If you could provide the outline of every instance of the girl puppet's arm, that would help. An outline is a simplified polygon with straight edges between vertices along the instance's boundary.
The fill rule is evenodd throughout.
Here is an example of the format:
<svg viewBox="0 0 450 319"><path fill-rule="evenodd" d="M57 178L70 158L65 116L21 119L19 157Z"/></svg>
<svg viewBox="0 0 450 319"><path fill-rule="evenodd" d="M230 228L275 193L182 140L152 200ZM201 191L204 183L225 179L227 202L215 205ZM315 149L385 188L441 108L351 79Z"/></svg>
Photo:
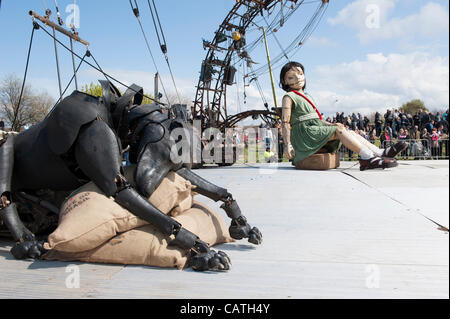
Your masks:
<svg viewBox="0 0 450 319"><path fill-rule="evenodd" d="M295 152L292 146L290 136L291 127L290 124L291 115L293 102L290 97L286 96L283 98L282 105L282 131L284 143L284 156L289 159L292 160L295 156Z"/></svg>

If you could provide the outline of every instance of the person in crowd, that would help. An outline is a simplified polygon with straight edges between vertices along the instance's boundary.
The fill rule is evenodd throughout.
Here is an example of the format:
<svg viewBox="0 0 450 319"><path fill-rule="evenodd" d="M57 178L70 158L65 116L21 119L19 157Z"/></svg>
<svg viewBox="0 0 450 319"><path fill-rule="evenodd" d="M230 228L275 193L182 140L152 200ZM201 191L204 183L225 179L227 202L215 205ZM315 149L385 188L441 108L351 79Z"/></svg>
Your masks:
<svg viewBox="0 0 450 319"><path fill-rule="evenodd" d="M264 158L266 163L273 163L278 161L278 157L277 159L276 156L274 152L272 152L270 147L266 147L266 149L264 153Z"/></svg>
<svg viewBox="0 0 450 319"><path fill-rule="evenodd" d="M384 114L385 122L385 129L388 125L392 130L392 128L394 122L394 118L391 110L388 109L385 115Z"/></svg>
<svg viewBox="0 0 450 319"><path fill-rule="evenodd" d="M437 128L434 127L431 132L429 137L431 141L431 154L433 158L437 158L439 153L439 139L440 137L437 131Z"/></svg>
<svg viewBox="0 0 450 319"><path fill-rule="evenodd" d="M382 132L380 137L381 147L385 147L386 148L390 146L391 146L393 138L392 134L392 130L389 125L386 125L385 129Z"/></svg>
<svg viewBox="0 0 450 319"><path fill-rule="evenodd" d="M398 139L405 140L408 138L408 131L402 127L403 128L400 128L398 136Z"/></svg>
<svg viewBox="0 0 450 319"><path fill-rule="evenodd" d="M369 136L369 140L372 144L376 144L375 143L378 137L377 135L377 131L374 127L370 132Z"/></svg>
<svg viewBox="0 0 450 319"><path fill-rule="evenodd" d="M393 116L394 116L394 120L400 117L400 113L398 109L394 109Z"/></svg>
<svg viewBox="0 0 450 319"><path fill-rule="evenodd" d="M336 117L335 115L336 123L341 123L342 124L340 116L340 113L338 112L336 112Z"/></svg>
<svg viewBox="0 0 450 319"><path fill-rule="evenodd" d="M341 124L345 124L345 117L346 119L345 114L344 112L341 112L340 117L340 122Z"/></svg>
<svg viewBox="0 0 450 319"><path fill-rule="evenodd" d="M363 129L359 130L359 134L366 140L369 141L369 136L365 130L364 131L364 127Z"/></svg>
<svg viewBox="0 0 450 319"><path fill-rule="evenodd" d="M428 139L429 137L428 130L425 128L423 128L421 132L421 139Z"/></svg>
<svg viewBox="0 0 450 319"><path fill-rule="evenodd" d="M421 136L419 128L419 126L415 125L417 126L413 126L415 127L411 129L410 134L410 138L416 140L420 140Z"/></svg>
<svg viewBox="0 0 450 319"><path fill-rule="evenodd" d="M439 113L438 111L434 117L435 122L437 123L441 122L442 118L440 111Z"/></svg>
<svg viewBox="0 0 450 319"><path fill-rule="evenodd" d="M402 126L402 120L400 116L396 116L394 122L393 134L394 138L398 138L399 132Z"/></svg>
<svg viewBox="0 0 450 319"><path fill-rule="evenodd" d="M355 131L357 129L358 123L358 119L355 113L352 113L351 118L351 130Z"/></svg>
<svg viewBox="0 0 450 319"><path fill-rule="evenodd" d="M368 117L366 116L364 116L363 119L363 127L368 133L369 131L369 125L370 121Z"/></svg>
<svg viewBox="0 0 450 319"><path fill-rule="evenodd" d="M448 134L445 133L443 125L440 125L437 130L437 134L439 135L439 151L438 156L442 158L443 157L447 157L448 151ZM444 152L445 150L445 154Z"/></svg>
<svg viewBox="0 0 450 319"><path fill-rule="evenodd" d="M410 131L410 137L411 141L410 144L411 144L410 148L410 152L413 157L414 155L416 160L419 157L415 157L418 155L422 145L420 140L421 138L421 133L418 125L415 125Z"/></svg>
<svg viewBox="0 0 450 319"><path fill-rule="evenodd" d="M3 118L1 118L0 121L0 131L4 131L5 129L5 122Z"/></svg>
<svg viewBox="0 0 450 319"><path fill-rule="evenodd" d="M283 137L282 134L282 128L280 124L277 124L278 134L278 158L279 162L281 162L283 161L284 143Z"/></svg>
<svg viewBox="0 0 450 319"><path fill-rule="evenodd" d="M269 125L266 125L265 128L264 133L265 131L265 142L266 148L271 148L272 141L273 139L273 135L272 130Z"/></svg>
<svg viewBox="0 0 450 319"><path fill-rule="evenodd" d="M421 141L426 150L429 150L430 146L430 136L428 130L425 128L423 128L421 132Z"/></svg>
<svg viewBox="0 0 450 319"><path fill-rule="evenodd" d="M421 125L420 115L422 111L423 110L419 110L419 112L414 115L413 118L413 124L414 126L418 126L420 129Z"/></svg>
<svg viewBox="0 0 450 319"><path fill-rule="evenodd" d="M421 124L420 128L422 131L425 126L426 128L426 126L430 121L431 120L429 114L426 112L422 110L422 112L420 116L420 124Z"/></svg>
<svg viewBox="0 0 450 319"><path fill-rule="evenodd" d="M435 128L435 124L434 120L430 119L430 120L425 126L425 127L430 134L432 134L433 129Z"/></svg>
<svg viewBox="0 0 450 319"><path fill-rule="evenodd" d="M441 124L444 126L444 130L448 135L449 131L448 114L448 108L447 110L442 116L442 120Z"/></svg>
<svg viewBox="0 0 450 319"><path fill-rule="evenodd" d="M407 128L405 129L409 129L411 124L407 116L406 115L402 115L401 120L401 126Z"/></svg>
<svg viewBox="0 0 450 319"><path fill-rule="evenodd" d="M433 121L436 122L436 115L431 112L429 112L430 121L431 120Z"/></svg>
<svg viewBox="0 0 450 319"><path fill-rule="evenodd" d="M407 129L403 127L399 130L398 140L402 140L405 141L409 139L409 133ZM407 150L406 150L401 153L402 158L408 156Z"/></svg>
<svg viewBox="0 0 450 319"><path fill-rule="evenodd" d="M408 129L411 129L414 125L413 116L410 114L408 114L406 115L409 122L409 126Z"/></svg>
<svg viewBox="0 0 450 319"><path fill-rule="evenodd" d="M375 120L376 136L379 137L380 137L383 125L382 117L380 113L377 111L375 115Z"/></svg>

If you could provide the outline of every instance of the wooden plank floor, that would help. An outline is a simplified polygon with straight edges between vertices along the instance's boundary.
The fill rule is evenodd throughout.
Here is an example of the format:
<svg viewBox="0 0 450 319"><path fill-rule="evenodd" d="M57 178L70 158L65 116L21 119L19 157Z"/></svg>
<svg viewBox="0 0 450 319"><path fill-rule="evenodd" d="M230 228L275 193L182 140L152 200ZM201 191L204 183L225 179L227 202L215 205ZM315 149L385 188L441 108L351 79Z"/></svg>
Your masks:
<svg viewBox="0 0 450 319"><path fill-rule="evenodd" d="M439 229L438 224L448 228L449 210L449 161L406 161L394 170L362 172L353 163L343 163L341 168L327 172L295 171L287 163L275 168L265 165L249 165L197 170L199 174L228 189L234 195L251 224L260 228L265 236L262 246L255 247L243 241L219 246L232 258L233 269L226 273L198 273L188 270L161 269L149 267L75 263L80 273L80 288L67 288L66 283L71 273L67 263L38 261L14 261L8 253L11 243L0 241L0 298L264 298L449 298L449 234ZM217 209L219 205L203 197L197 198Z"/></svg>

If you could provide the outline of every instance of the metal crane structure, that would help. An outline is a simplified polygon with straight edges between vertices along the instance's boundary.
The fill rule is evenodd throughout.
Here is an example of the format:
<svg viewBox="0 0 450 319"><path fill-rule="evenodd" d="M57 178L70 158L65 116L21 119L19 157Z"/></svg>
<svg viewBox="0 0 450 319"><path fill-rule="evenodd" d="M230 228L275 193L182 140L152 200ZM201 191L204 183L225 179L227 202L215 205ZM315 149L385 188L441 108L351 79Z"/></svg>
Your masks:
<svg viewBox="0 0 450 319"><path fill-rule="evenodd" d="M308 3L319 3L317 10L306 26L287 48L283 49L278 41L282 53L274 58L272 62L275 66L289 59L288 54L302 46L319 22L330 0L307 1L303 0L236 0L235 4L218 28L212 41L203 40L203 45L207 53L202 65L192 112L192 120L201 120L202 131L212 126L221 130L233 126L248 117L260 118L266 123L273 126L278 122L281 115L279 109L270 107L264 99L259 83L257 83L264 104L265 110L248 110L244 112L232 115L228 114L227 105L227 87L235 84L234 79L237 71L236 64L232 59L237 59L245 62L251 71L243 76L247 83L258 81L258 77L270 71L271 61L256 70L252 68L253 62L250 56L250 52L255 49L264 38L266 32L276 38L275 34L301 5ZM256 17L261 17L266 23L264 34L251 43L246 43L246 35L249 27L264 28L255 23Z"/></svg>

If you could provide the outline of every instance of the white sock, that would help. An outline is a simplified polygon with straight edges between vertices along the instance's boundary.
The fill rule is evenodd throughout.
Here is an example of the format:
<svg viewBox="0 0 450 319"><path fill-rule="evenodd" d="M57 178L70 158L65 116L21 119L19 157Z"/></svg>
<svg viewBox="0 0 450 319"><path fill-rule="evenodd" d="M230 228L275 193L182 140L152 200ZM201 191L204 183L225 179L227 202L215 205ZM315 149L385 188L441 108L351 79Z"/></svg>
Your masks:
<svg viewBox="0 0 450 319"><path fill-rule="evenodd" d="M384 149L380 149L375 146L373 150L372 148L373 153L377 156L380 157L384 154Z"/></svg>
<svg viewBox="0 0 450 319"><path fill-rule="evenodd" d="M369 144L371 145L367 147L377 156L380 157L383 155L384 151L384 149L381 149L372 144Z"/></svg>
<svg viewBox="0 0 450 319"><path fill-rule="evenodd" d="M362 160L367 160L371 158L375 157L374 151L373 153L368 147L363 147L359 154Z"/></svg>

